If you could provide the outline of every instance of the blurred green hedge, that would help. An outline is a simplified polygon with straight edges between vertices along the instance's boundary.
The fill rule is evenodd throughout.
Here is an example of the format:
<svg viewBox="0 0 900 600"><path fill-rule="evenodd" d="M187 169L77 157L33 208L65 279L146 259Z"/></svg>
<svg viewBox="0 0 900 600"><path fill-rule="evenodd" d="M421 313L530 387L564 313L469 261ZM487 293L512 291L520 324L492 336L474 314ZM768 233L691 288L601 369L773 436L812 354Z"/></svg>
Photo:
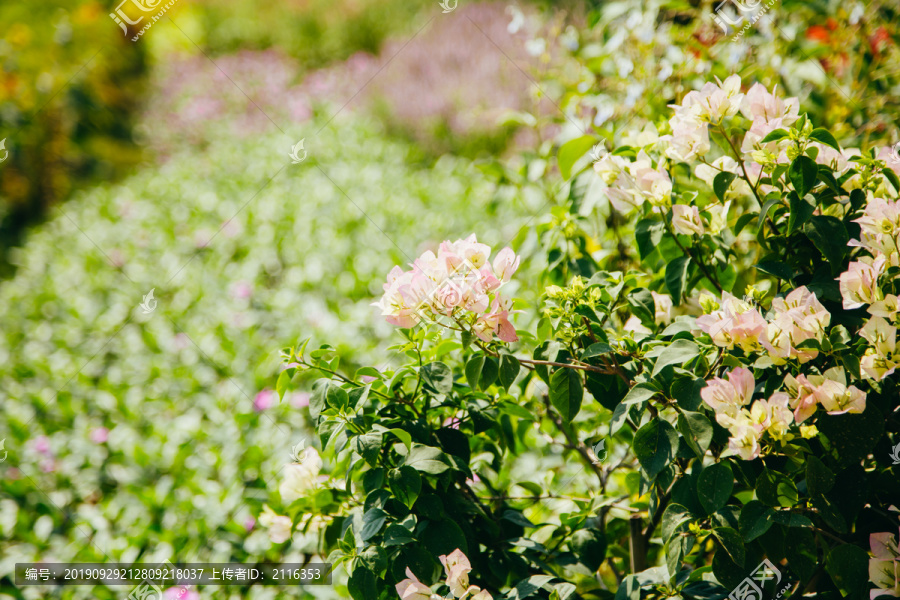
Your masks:
<svg viewBox="0 0 900 600"><path fill-rule="evenodd" d="M144 82L148 67L144 47L125 40L109 16L106 4L90 0L50 0L36 3L0 3L0 139L6 139L7 160L0 165L0 249L18 241L22 227L38 219L50 205L67 196L77 183L116 177L140 160L142 154L132 141L131 127L144 90ZM0 255L0 276L4 261Z"/></svg>

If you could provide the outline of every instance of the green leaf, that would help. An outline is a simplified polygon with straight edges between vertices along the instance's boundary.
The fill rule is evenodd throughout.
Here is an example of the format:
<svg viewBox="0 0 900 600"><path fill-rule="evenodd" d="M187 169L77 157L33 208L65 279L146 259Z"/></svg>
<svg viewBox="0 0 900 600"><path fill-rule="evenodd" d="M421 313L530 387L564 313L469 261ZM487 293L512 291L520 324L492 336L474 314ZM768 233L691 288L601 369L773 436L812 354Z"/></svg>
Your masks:
<svg viewBox="0 0 900 600"><path fill-rule="evenodd" d="M825 435L830 443L835 457L839 465L838 469L858 463L871 453L882 436L884 431L885 418L874 404L866 407L865 411L861 414L823 415L817 418L816 425L820 432Z"/></svg>
<svg viewBox="0 0 900 600"><path fill-rule="evenodd" d="M387 513L380 508L375 507L368 510L363 514L361 530L357 533L357 539L362 542L367 541L378 533L386 520Z"/></svg>
<svg viewBox="0 0 900 600"><path fill-rule="evenodd" d="M468 384L473 390L477 390L485 360L485 356L482 354L475 354L466 364L465 369L465 373Z"/></svg>
<svg viewBox="0 0 900 600"><path fill-rule="evenodd" d="M895 190L900 191L900 178L893 170L888 168L885 168L881 171L884 176L888 178Z"/></svg>
<svg viewBox="0 0 900 600"><path fill-rule="evenodd" d="M633 449L643 469L653 478L663 470L673 460L678 443L678 436L676 431L667 421L655 418L639 429L635 434L633 442Z"/></svg>
<svg viewBox="0 0 900 600"><path fill-rule="evenodd" d="M327 379L320 379L314 384L309 406L311 417L315 420L328 407L341 408L346 407L349 403L349 396L343 388Z"/></svg>
<svg viewBox="0 0 900 600"><path fill-rule="evenodd" d="M844 257L848 249L849 236L842 222L837 217L816 215L812 217L803 229L805 234L822 253L830 265L832 273L836 274L840 271Z"/></svg>
<svg viewBox="0 0 900 600"><path fill-rule="evenodd" d="M411 449L405 458L404 464L413 468L418 471L434 475L442 473L449 468L449 460L446 456L440 449L422 444L414 443Z"/></svg>
<svg viewBox="0 0 900 600"><path fill-rule="evenodd" d="M551 402L566 423L571 423L581 408L583 397L583 387L580 374L575 369L559 368L551 375L549 393Z"/></svg>
<svg viewBox="0 0 900 600"><path fill-rule="evenodd" d="M802 198L811 191L815 185L818 178L818 165L813 159L802 155L794 159L790 166L788 173L789 178L798 196Z"/></svg>
<svg viewBox="0 0 900 600"><path fill-rule="evenodd" d="M655 313L655 303L652 295L650 291L644 288L637 288L626 295L627 300L634 310L635 315L643 321L653 322Z"/></svg>
<svg viewBox="0 0 900 600"><path fill-rule="evenodd" d="M570 179L572 169L575 163L591 149L598 142L595 137L586 135L576 138L565 143L560 148L558 154L558 164L560 172L564 179Z"/></svg>
<svg viewBox="0 0 900 600"><path fill-rule="evenodd" d="M805 516L787 511L777 511L774 513L773 520L779 524L788 527L803 527L812 528L813 524L811 520Z"/></svg>
<svg viewBox="0 0 900 600"><path fill-rule="evenodd" d="M784 129L776 129L765 136L760 142L762 144L782 140L790 135L788 131Z"/></svg>
<svg viewBox="0 0 900 600"><path fill-rule="evenodd" d="M409 508L413 506L420 493L422 484L421 477L416 469L409 466L402 466L397 469L392 469L389 473L389 485L392 493L397 499Z"/></svg>
<svg viewBox="0 0 900 600"><path fill-rule="evenodd" d="M761 229L768 215L772 208L782 203L781 197L775 197L767 200L763 206L758 218L757 224L757 228Z"/></svg>
<svg viewBox="0 0 900 600"><path fill-rule="evenodd" d="M367 600L377 597L376 579L374 574L363 566L358 566L349 577L347 585L349 594L353 600Z"/></svg>
<svg viewBox="0 0 900 600"><path fill-rule="evenodd" d="M445 364L441 362L434 362L422 366L420 373L424 385L434 391L441 394L448 394L452 391L453 385L453 377L451 369Z"/></svg>
<svg viewBox="0 0 900 600"><path fill-rule="evenodd" d="M370 546L359 554L360 561L371 571L377 575L382 575L386 570L388 562L386 550L379 546Z"/></svg>
<svg viewBox="0 0 900 600"><path fill-rule="evenodd" d="M685 256L681 256L668 263L666 267L665 276L665 280L666 286L672 297L675 305L680 305L683 293L685 291L688 275L688 268L691 261L690 257Z"/></svg>
<svg viewBox="0 0 900 600"><path fill-rule="evenodd" d="M499 377L500 383L504 389L509 390L510 386L514 383L521 369L519 361L514 356L507 354L502 354L500 357L499 370Z"/></svg>
<svg viewBox="0 0 900 600"><path fill-rule="evenodd" d="M545 585L554 578L553 576L541 575L534 575L526 579L520 580L512 590L506 595L506 600L520 600L534 596Z"/></svg>
<svg viewBox="0 0 900 600"><path fill-rule="evenodd" d="M810 455L807 459L806 478L807 482L807 486L811 495L822 495L831 490L834 485L835 480L834 473L817 457Z"/></svg>
<svg viewBox="0 0 900 600"><path fill-rule="evenodd" d="M770 529L774 522L775 511L768 507L758 500L752 500L746 503L741 511L739 519L739 527L744 540L748 543L756 539L764 534Z"/></svg>
<svg viewBox="0 0 900 600"><path fill-rule="evenodd" d="M604 355L612 352L612 347L608 343L602 342L597 342L589 346L582 355L580 359L584 360L598 356Z"/></svg>
<svg viewBox="0 0 900 600"><path fill-rule="evenodd" d="M289 388L292 377L295 371L294 369L286 369L279 374L276 384L276 391L280 400L283 400L284 394Z"/></svg>
<svg viewBox="0 0 900 600"><path fill-rule="evenodd" d="M698 412L684 411L678 415L677 430L684 436L685 441L698 457L703 456L711 443L713 435L713 428L710 421L706 416Z"/></svg>
<svg viewBox="0 0 900 600"><path fill-rule="evenodd" d="M837 141L831 133L827 129L821 128L816 128L810 133L809 138L829 146L840 152L841 150Z"/></svg>
<svg viewBox="0 0 900 600"><path fill-rule="evenodd" d="M655 251L662 239L665 230L665 226L661 221L653 219L641 219L635 226L635 237L640 255L642 261Z"/></svg>
<svg viewBox="0 0 900 600"><path fill-rule="evenodd" d="M695 518L689 509L680 504L672 503L664 510L661 520L661 530L663 539L667 541L676 533L683 524L693 521Z"/></svg>
<svg viewBox="0 0 900 600"><path fill-rule="evenodd" d="M742 538L736 530L726 527L714 527L712 531L714 536L734 563L739 566L743 566L745 559L745 549Z"/></svg>
<svg viewBox="0 0 900 600"><path fill-rule="evenodd" d="M845 544L836 547L829 552L825 560L825 569L840 592L844 597L859 598L864 597L868 579L868 555L865 550L857 546L849 544Z"/></svg>
<svg viewBox="0 0 900 600"><path fill-rule="evenodd" d="M736 174L724 171L716 175L713 182L713 188L716 195L722 202L725 202L725 196L732 182L736 179Z"/></svg>
<svg viewBox="0 0 900 600"><path fill-rule="evenodd" d="M788 234L792 234L803 226L812 216L816 208L815 201L811 200L810 196L799 197L795 192L789 193L790 209L790 213L788 223Z"/></svg>
<svg viewBox="0 0 900 600"><path fill-rule="evenodd" d="M465 554L469 552L467 539L461 528L454 520L445 518L438 520L433 520L428 523L424 531L420 536L427 550L431 552L433 556L437 556L449 554L458 548Z"/></svg>
<svg viewBox="0 0 900 600"><path fill-rule="evenodd" d="M511 522L522 527L528 527L532 528L536 526L520 512L512 510L506 510L500 518Z"/></svg>
<svg viewBox="0 0 900 600"><path fill-rule="evenodd" d="M663 552L665 555L667 568L669 573L678 573L686 555L690 552L695 540L694 536L684 535L679 535L668 540L664 545Z"/></svg>
<svg viewBox="0 0 900 600"><path fill-rule="evenodd" d="M717 463L704 468L699 477L697 490L699 499L707 514L711 514L725 506L732 493L734 484L734 477L730 468L724 463Z"/></svg>
<svg viewBox="0 0 900 600"><path fill-rule="evenodd" d="M658 389L650 383L640 383L633 386L621 401L621 404L628 405L638 404L647 400L648 400L658 392Z"/></svg>
<svg viewBox="0 0 900 600"><path fill-rule="evenodd" d="M397 524L391 524L386 529L383 538L383 544L385 547L400 546L415 541L410 531L401 525Z"/></svg>
<svg viewBox="0 0 900 600"><path fill-rule="evenodd" d="M757 485L756 492L759 500L770 506L777 507L792 507L797 503L799 496L796 486L792 480L778 472L766 469L761 473L757 479Z"/></svg>
<svg viewBox="0 0 900 600"><path fill-rule="evenodd" d="M793 271L789 264L780 261L772 260L764 260L753 266L757 269L763 272L776 277L776 278L790 282L792 279Z"/></svg>
<svg viewBox="0 0 900 600"><path fill-rule="evenodd" d="M408 452L411 449L412 439L409 433L401 429L397 428L393 428L388 430L388 431L396 436L406 447Z"/></svg>
<svg viewBox="0 0 900 600"><path fill-rule="evenodd" d="M605 536L602 530L595 528L578 529L573 535L569 543L570 548L576 555L581 563L588 567L591 572L595 572L599 569L606 557L607 541Z"/></svg>
<svg viewBox="0 0 900 600"><path fill-rule="evenodd" d="M667 366L675 364L684 365L700 354L699 346L695 343L689 340L683 339L676 340L662 351L657 359L651 376L655 377Z"/></svg>
<svg viewBox="0 0 900 600"><path fill-rule="evenodd" d="M373 466L376 466L376 460L381 449L383 440L383 434L379 431L370 431L363 434L356 436L353 441L353 445L354 451L358 454L368 463Z"/></svg>

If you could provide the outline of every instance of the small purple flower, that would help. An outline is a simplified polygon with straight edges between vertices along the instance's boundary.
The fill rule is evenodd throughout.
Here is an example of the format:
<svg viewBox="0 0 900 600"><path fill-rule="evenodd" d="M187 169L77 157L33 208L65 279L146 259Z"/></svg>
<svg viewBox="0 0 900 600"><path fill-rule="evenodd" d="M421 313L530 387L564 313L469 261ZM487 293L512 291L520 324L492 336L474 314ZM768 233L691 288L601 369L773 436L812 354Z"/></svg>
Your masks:
<svg viewBox="0 0 900 600"><path fill-rule="evenodd" d="M253 530L256 524L256 520L253 516L248 516L244 521L243 525L245 530L249 532Z"/></svg>

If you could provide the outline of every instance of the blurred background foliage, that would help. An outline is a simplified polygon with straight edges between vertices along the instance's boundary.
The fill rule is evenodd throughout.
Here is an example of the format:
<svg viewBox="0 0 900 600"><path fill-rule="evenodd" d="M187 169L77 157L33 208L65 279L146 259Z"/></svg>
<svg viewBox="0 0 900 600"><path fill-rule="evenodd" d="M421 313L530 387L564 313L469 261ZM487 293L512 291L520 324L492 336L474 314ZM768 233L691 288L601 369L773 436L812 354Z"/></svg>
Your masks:
<svg viewBox="0 0 900 600"><path fill-rule="evenodd" d="M392 333L369 305L389 269L443 240L471 233L498 248L510 243L527 259L520 275L518 327L528 328L542 286L535 280L549 249L559 247L555 278L577 272L577 251L635 253L603 237L612 214L584 177L565 182L558 171L579 171L558 156L565 143L627 142L627 132L665 121L665 107L712 77L739 72L746 82L777 83L848 147L858 142L891 144L897 139L900 23L895 3L783 0L735 42L711 22L712 2L677 0L461 4L448 15L432 0L296 0L260 3L249 0L181 0L136 44L125 38L109 16L113 3L50 0L0 3L0 134L10 155L0 166L0 435L10 456L0 467L0 597L118 598L109 589L71 588L52 596L15 591L9 580L13 562L31 560L164 560L246 560L270 557L268 538L254 527L267 485L306 429L302 395L279 404L268 393L277 375L277 349L307 336L334 344L351 365L388 360L373 349ZM556 458L536 456L525 470L580 485ZM289 165L288 151L302 138L311 157L301 165ZM145 316L137 304L153 288L159 308ZM562 508L551 502L535 518L555 518ZM275 597L272 588L252 597Z"/></svg>

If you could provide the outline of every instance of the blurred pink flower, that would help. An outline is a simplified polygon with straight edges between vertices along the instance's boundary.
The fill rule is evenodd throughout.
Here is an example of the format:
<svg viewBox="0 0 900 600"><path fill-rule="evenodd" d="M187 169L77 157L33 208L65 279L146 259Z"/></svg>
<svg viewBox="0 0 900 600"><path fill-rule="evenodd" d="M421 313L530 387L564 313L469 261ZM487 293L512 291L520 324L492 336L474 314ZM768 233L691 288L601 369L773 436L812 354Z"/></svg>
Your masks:
<svg viewBox="0 0 900 600"><path fill-rule="evenodd" d="M248 516L244 521L243 525L245 530L248 532L253 530L256 524L256 520L253 516Z"/></svg>
<svg viewBox="0 0 900 600"><path fill-rule="evenodd" d="M51 450L49 438L45 435L41 435L34 439L33 442L34 449L41 454L48 456L51 454Z"/></svg>
<svg viewBox="0 0 900 600"><path fill-rule="evenodd" d="M253 401L254 410L261 412L273 406L277 401L277 395L273 390L266 388L257 393Z"/></svg>
<svg viewBox="0 0 900 600"><path fill-rule="evenodd" d="M109 430L105 427L100 427L92 430L90 434L90 439L95 443L100 444L105 443L108 439Z"/></svg>
<svg viewBox="0 0 900 600"><path fill-rule="evenodd" d="M231 297L238 299L247 299L251 297L253 292L252 286L247 281L239 281L231 286Z"/></svg>
<svg viewBox="0 0 900 600"><path fill-rule="evenodd" d="M308 407L310 399L310 394L306 392L296 392L291 395L290 405L294 408L299 408Z"/></svg>
<svg viewBox="0 0 900 600"><path fill-rule="evenodd" d="M180 586L174 586L167 589L164 593L164 600L200 600L200 594L195 590L191 589L191 587L186 585L182 585Z"/></svg>

